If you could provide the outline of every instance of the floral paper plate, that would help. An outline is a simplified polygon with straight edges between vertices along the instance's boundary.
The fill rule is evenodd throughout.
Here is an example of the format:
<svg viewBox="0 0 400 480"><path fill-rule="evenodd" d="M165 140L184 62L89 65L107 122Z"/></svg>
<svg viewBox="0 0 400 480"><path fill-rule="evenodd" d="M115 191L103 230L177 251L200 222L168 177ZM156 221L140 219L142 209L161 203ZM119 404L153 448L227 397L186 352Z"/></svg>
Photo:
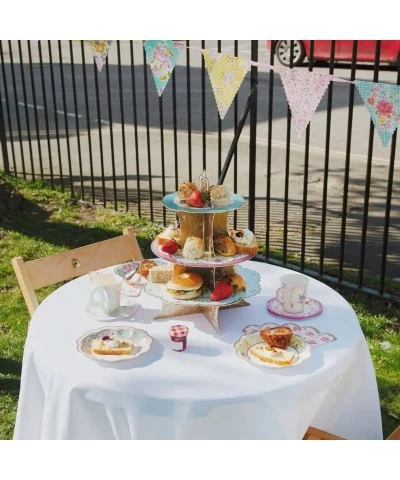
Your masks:
<svg viewBox="0 0 400 480"><path fill-rule="evenodd" d="M153 339L143 330L128 326L119 326L114 328L101 328L87 332L77 340L77 347L78 351L90 359L108 362L115 362L133 359L146 352L150 349ZM106 335L129 340L133 342L134 346L130 355L101 355L93 353L91 346L93 340L101 338Z"/></svg>
<svg viewBox="0 0 400 480"><path fill-rule="evenodd" d="M259 332L254 332L242 336L234 345L237 355L242 359L247 361L253 365L269 368L284 368L297 366L311 356L311 347L300 337L294 334L290 344L287 350L292 352L295 354L294 361L290 365L284 366L258 361L255 357L249 355L249 350L253 345L261 343L265 344L264 340L261 337Z"/></svg>
<svg viewBox="0 0 400 480"><path fill-rule="evenodd" d="M226 305L238 302L242 299L257 295L260 291L260 276L258 272L239 266L236 269L237 273L241 275L247 282L247 286L246 290L237 293L226 299L218 301L212 301L210 298L211 291L205 291L201 297L191 300L182 300L171 297L166 290L166 284L147 283L144 290L151 295L159 298L168 303L175 305L181 305L192 306L196 305L213 306L217 306Z"/></svg>

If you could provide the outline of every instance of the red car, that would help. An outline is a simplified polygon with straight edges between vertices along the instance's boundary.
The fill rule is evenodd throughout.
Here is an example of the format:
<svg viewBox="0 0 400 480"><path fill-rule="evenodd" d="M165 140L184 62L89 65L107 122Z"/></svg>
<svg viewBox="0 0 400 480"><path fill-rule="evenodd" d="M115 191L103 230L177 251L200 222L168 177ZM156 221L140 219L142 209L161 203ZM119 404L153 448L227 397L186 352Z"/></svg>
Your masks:
<svg viewBox="0 0 400 480"><path fill-rule="evenodd" d="M381 40L380 61L397 64L400 54L400 40ZM357 49L357 62L375 62L376 40L358 40ZM335 40L335 53L334 57L335 61L352 61L353 40ZM310 40L294 40L293 66L297 66L302 64L305 57L309 58L310 52ZM314 49L313 60L329 61L331 49L331 40L314 40ZM278 58L279 62L286 66L290 65L290 40L280 40L276 42L276 47L275 51ZM271 41L267 40L267 50L271 51Z"/></svg>

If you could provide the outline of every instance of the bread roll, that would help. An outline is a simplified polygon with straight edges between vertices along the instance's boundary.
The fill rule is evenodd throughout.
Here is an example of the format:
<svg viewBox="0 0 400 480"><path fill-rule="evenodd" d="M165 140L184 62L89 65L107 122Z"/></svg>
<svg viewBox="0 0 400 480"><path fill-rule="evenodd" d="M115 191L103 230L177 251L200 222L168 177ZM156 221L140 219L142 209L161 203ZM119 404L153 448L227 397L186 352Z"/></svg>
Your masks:
<svg viewBox="0 0 400 480"><path fill-rule="evenodd" d="M223 256L232 256L236 254L236 249L235 245L233 241L229 236L225 235L226 236L221 236L217 237L214 241L214 251L219 254Z"/></svg>
<svg viewBox="0 0 400 480"><path fill-rule="evenodd" d="M245 279L240 275L236 273L224 276L224 281L228 283L234 287L235 293L241 291L245 291L247 286L247 283Z"/></svg>
<svg viewBox="0 0 400 480"><path fill-rule="evenodd" d="M191 182L184 182L179 186L178 193L178 198L185 201L194 191L198 190L197 185Z"/></svg>
<svg viewBox="0 0 400 480"><path fill-rule="evenodd" d="M183 257L189 259L198 259L203 257L204 255L204 244L203 240L197 237L188 237L186 240L183 250Z"/></svg>

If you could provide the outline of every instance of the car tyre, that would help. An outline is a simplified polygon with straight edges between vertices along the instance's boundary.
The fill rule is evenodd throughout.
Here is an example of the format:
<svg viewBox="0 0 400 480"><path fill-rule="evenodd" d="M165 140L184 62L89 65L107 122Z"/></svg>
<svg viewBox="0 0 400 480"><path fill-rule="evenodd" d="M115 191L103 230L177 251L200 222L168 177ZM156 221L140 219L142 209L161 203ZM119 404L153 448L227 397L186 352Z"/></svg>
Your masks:
<svg viewBox="0 0 400 480"><path fill-rule="evenodd" d="M291 40L278 40L275 51L279 61L282 65L286 66L290 66L290 52ZM304 60L305 56L305 49L303 43L299 40L294 40L293 57L293 66L298 66L302 64Z"/></svg>

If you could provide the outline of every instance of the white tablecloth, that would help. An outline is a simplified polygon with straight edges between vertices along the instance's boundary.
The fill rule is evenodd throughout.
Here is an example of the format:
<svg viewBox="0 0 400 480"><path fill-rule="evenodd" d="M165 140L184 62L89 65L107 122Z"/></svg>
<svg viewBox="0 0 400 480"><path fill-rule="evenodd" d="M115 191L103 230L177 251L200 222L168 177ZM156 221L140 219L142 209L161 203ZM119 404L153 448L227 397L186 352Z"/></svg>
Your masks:
<svg viewBox="0 0 400 480"><path fill-rule="evenodd" d="M43 301L32 318L25 346L20 394L14 439L301 439L309 425L324 429L349 439L382 439L380 408L375 374L367 346L355 313L343 297L327 286L310 278L308 295L321 301L325 310L320 316L298 322L335 335L337 341L313 348L311 357L298 366L284 369L272 369L255 367L237 356L234 346L246 325L270 322L281 324L288 322L267 312L266 303L280 285L279 277L289 270L256 262L245 262L243 266L261 272L261 293L249 299L250 306L220 311L220 336L201 314L158 320L152 320L161 305L160 300L143 293L135 300L141 304L134 316L126 321L100 322L91 318L84 310L93 286L87 276L76 279L58 289ZM76 340L87 331L110 325L131 325L146 330L154 339L150 352L130 361L107 364L93 361L77 351ZM177 323L189 326L188 347L185 352L172 351L168 331L170 326Z"/></svg>

